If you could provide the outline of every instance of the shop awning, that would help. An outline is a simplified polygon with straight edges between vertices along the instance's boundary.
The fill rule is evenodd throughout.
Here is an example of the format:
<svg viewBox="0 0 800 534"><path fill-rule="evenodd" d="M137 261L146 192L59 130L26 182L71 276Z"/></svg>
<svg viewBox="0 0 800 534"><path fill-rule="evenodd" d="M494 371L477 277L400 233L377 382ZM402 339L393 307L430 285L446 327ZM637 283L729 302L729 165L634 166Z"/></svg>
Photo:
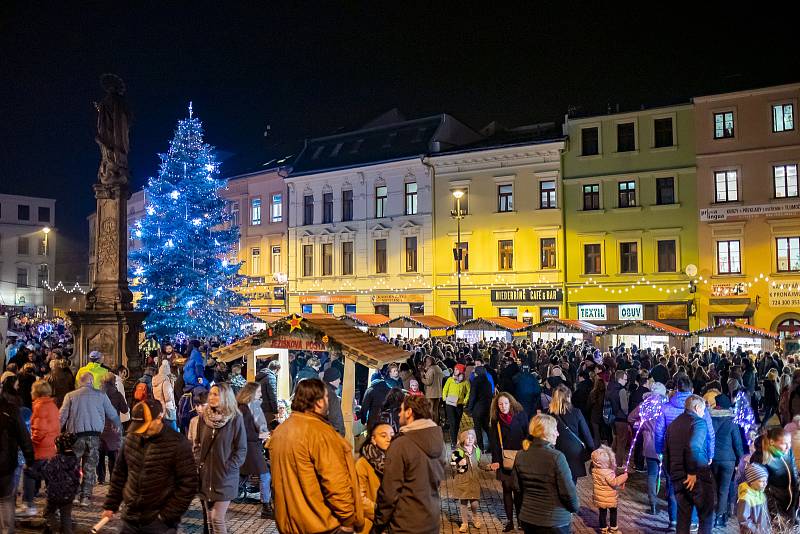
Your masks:
<svg viewBox="0 0 800 534"><path fill-rule="evenodd" d="M340 320L346 323L350 322L359 326L374 327L381 327L390 321L389 317L381 314L350 314L339 317Z"/></svg>
<svg viewBox="0 0 800 534"><path fill-rule="evenodd" d="M402 316L391 320L383 326L391 328L415 328L431 330L442 330L455 327L456 323L452 321L436 315L421 315L417 316Z"/></svg>
<svg viewBox="0 0 800 534"><path fill-rule="evenodd" d="M725 323L692 332L691 335L701 337L732 337L755 338L779 340L779 334L768 330L745 324L736 322L731 323Z"/></svg>
<svg viewBox="0 0 800 534"><path fill-rule="evenodd" d="M533 325L526 327L526 330L532 332L549 332L572 333L579 333L593 335L601 335L606 330L602 327L583 320L572 319L550 318Z"/></svg>
<svg viewBox="0 0 800 534"><path fill-rule="evenodd" d="M634 320L615 326L606 329L606 334L627 335L649 335L658 336L685 337L689 335L689 332L673 326L654 320Z"/></svg>
<svg viewBox="0 0 800 534"><path fill-rule="evenodd" d="M491 318L479 318L468 320L456 326L456 330L496 331L519 332L529 325L507 317L493 317Z"/></svg>

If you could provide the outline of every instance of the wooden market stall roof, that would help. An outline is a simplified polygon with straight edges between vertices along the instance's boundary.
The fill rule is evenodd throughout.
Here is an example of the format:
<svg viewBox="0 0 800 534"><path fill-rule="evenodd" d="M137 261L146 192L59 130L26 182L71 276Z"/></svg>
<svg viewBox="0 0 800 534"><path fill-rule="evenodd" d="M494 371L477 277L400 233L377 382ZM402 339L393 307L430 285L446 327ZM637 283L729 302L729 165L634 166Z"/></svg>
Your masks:
<svg viewBox="0 0 800 534"><path fill-rule="evenodd" d="M523 330L527 326L526 324L507 317L493 317L489 318L479 318L468 320L456 326L456 330L468 330L491 331L495 330L499 331L516 332Z"/></svg>
<svg viewBox="0 0 800 534"><path fill-rule="evenodd" d="M654 320L632 320L619 325L613 326L606 329L606 334L627 335L625 334L636 335L664 335L676 337L685 337L689 335L689 332L673 326Z"/></svg>
<svg viewBox="0 0 800 534"><path fill-rule="evenodd" d="M715 337L749 337L775 340L779 339L779 334L768 330L745 324L736 322L730 322L721 324L692 332L690 335L694 336ZM735 336L731 335L731 329L741 332L742 336Z"/></svg>
<svg viewBox="0 0 800 534"><path fill-rule="evenodd" d="M346 322L350 320L354 323L362 326L371 327L380 327L388 323L390 319L386 315L380 314L357 314L350 314L340 317L339 319Z"/></svg>
<svg viewBox="0 0 800 534"><path fill-rule="evenodd" d="M406 360L410 356L407 352L392 345L381 341L377 338L326 314L311 314L302 317L301 328L296 330L297 334L289 333L281 334L285 336L302 335L312 333L318 333L329 338L328 343L334 345L339 345L345 357L369 367L376 368L388 363ZM216 350L211 355L218 359L226 362L245 357L254 351L262 347L269 347L271 338L261 332ZM272 324L272 327L290 319L287 317ZM308 318L313 315L320 317Z"/></svg>
<svg viewBox="0 0 800 534"><path fill-rule="evenodd" d="M417 328L430 330L445 329L451 328L456 326L455 322L436 315L420 315L416 316L403 316L392 319L382 326L393 328Z"/></svg>
<svg viewBox="0 0 800 534"><path fill-rule="evenodd" d="M606 330L602 327L586 321L574 319L550 318L533 325L526 327L526 330L533 332L548 332L557 331L565 333L580 333L594 335L601 335Z"/></svg>

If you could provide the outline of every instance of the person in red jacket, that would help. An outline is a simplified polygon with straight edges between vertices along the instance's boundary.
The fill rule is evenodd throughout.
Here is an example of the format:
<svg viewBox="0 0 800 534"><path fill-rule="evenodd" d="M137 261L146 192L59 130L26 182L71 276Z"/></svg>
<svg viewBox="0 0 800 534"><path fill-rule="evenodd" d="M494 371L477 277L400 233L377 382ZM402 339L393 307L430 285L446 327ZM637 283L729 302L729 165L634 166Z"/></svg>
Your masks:
<svg viewBox="0 0 800 534"><path fill-rule="evenodd" d="M34 498L37 482L41 476L40 469L44 462L57 454L55 440L59 433L59 411L52 394L52 389L48 381L39 379L31 387L32 404L31 429L31 438L33 445L35 462L24 470L23 485L23 503L18 511L20 516L35 516L38 512L34 504Z"/></svg>

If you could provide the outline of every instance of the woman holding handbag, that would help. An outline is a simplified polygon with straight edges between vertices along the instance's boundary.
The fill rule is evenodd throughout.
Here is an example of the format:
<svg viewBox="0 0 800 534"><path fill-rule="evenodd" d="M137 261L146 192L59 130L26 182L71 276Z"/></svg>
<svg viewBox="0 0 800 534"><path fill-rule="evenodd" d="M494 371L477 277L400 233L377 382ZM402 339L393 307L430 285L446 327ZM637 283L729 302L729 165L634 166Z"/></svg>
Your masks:
<svg viewBox="0 0 800 534"><path fill-rule="evenodd" d="M521 405L509 393L503 392L493 399L490 414L492 462L491 469L495 470L502 486L504 508L508 522L502 532L510 532L514 530L513 513L516 508L518 522L520 509L522 502L522 494L513 490L513 483L512 470L517 452L522 449L522 443L528 432L528 419Z"/></svg>
<svg viewBox="0 0 800 534"><path fill-rule="evenodd" d="M573 483L577 483L577 479L586 475L586 462L595 448L594 441L588 426L580 410L573 408L571 401L571 392L565 385L561 384L554 389L551 402L549 406L549 412L557 420L557 428L559 433L555 448L563 453L571 471Z"/></svg>

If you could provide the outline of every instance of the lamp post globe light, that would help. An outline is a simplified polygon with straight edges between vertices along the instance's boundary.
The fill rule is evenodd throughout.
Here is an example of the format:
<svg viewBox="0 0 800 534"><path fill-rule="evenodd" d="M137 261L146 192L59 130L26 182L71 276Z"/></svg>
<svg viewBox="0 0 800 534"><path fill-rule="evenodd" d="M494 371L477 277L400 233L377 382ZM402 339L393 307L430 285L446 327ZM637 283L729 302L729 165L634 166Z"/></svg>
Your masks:
<svg viewBox="0 0 800 534"><path fill-rule="evenodd" d="M453 249L453 255L456 262L457 270L457 322L461 324L462 318L461 278L461 268L463 256L463 250L461 246L460 235L460 227L461 221L465 214L461 208L461 199L464 195L464 190L455 190L451 192L456 202L456 206L455 210L451 210L451 216L456 219L457 225L457 238L456 245Z"/></svg>
<svg viewBox="0 0 800 534"><path fill-rule="evenodd" d="M287 315L289 310L288 295L288 274L281 272L277 272L273 274L273 280L278 284L285 290L283 295L284 299L284 305Z"/></svg>

